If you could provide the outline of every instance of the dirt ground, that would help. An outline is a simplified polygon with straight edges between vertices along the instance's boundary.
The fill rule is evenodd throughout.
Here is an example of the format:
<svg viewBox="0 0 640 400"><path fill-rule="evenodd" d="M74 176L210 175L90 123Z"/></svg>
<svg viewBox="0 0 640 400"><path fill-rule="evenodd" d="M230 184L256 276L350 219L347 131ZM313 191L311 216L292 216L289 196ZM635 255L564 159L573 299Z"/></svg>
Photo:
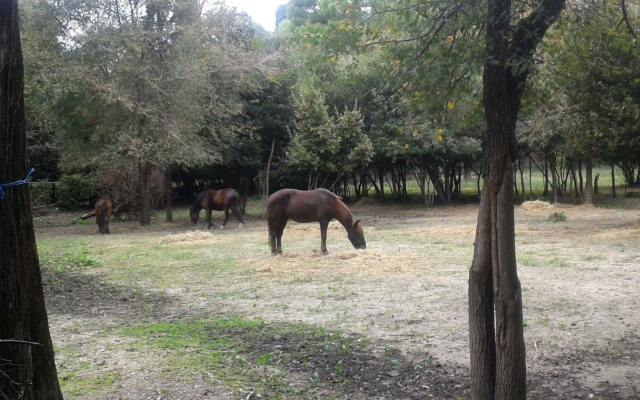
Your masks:
<svg viewBox="0 0 640 400"><path fill-rule="evenodd" d="M352 210L364 223L368 249L355 252L340 225L332 223L329 232L329 256L321 256L318 225L290 224L285 231L282 256L270 257L265 223L254 212L243 228L192 230L183 209L174 224L155 222L150 228L141 228L132 222L113 222L110 236L99 236L94 225L70 225L68 214L56 214L36 220L38 243L44 270L47 301L59 372L67 399L239 399L266 398L355 399L468 398L467 276L472 254L477 206L436 207L355 205ZM516 208L517 254L523 291L529 399L640 399L640 199L624 199L600 207L527 205ZM566 221L551 222L546 219L554 212L565 214Z"/></svg>

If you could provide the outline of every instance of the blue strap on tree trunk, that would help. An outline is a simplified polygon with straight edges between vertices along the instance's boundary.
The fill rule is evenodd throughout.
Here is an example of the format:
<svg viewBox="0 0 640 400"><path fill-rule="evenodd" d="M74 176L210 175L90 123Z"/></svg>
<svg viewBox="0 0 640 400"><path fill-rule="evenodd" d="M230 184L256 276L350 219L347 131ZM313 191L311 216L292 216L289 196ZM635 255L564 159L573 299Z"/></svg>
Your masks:
<svg viewBox="0 0 640 400"><path fill-rule="evenodd" d="M4 199L5 195L5 189L7 189L20 186L27 185L31 183L31 177L35 170L34 168L31 168L28 174L27 175L24 179L9 183L1 184L0 182L0 201Z"/></svg>

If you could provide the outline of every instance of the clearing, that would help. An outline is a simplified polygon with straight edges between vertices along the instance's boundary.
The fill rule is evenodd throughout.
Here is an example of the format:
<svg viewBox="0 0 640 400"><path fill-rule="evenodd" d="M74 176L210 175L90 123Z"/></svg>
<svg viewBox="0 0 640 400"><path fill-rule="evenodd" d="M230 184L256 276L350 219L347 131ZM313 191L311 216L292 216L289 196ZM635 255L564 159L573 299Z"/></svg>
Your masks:
<svg viewBox="0 0 640 400"><path fill-rule="evenodd" d="M67 399L254 399L258 398L359 399L468 399L467 272L471 262L477 205L438 207L360 205L352 209L364 221L368 250L354 251L340 225L331 224L328 241L330 255L321 257L318 225L290 224L283 238L284 256L270 258L266 228L257 201L250 204L246 227L195 231L189 226L186 210L178 210L175 224L156 222L145 229L132 222L113 222L110 236L99 236L95 224L69 224L72 214L57 213L36 219L38 244L43 270L48 310L61 382ZM602 206L517 207L516 216L519 271L523 288L530 399L640 399L640 199L625 198ZM565 213L567 221L549 222L546 218L554 212Z"/></svg>

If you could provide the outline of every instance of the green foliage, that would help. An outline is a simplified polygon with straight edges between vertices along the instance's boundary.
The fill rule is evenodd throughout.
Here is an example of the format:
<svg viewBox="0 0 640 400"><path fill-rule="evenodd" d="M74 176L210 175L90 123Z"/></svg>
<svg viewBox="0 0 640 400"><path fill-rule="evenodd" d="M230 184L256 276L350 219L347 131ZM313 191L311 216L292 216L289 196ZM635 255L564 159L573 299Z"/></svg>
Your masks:
<svg viewBox="0 0 640 400"><path fill-rule="evenodd" d="M63 175L57 185L56 194L59 206L70 208L76 208L80 206L92 205L90 203L98 197L98 189L95 178L80 174L70 174L68 175Z"/></svg>

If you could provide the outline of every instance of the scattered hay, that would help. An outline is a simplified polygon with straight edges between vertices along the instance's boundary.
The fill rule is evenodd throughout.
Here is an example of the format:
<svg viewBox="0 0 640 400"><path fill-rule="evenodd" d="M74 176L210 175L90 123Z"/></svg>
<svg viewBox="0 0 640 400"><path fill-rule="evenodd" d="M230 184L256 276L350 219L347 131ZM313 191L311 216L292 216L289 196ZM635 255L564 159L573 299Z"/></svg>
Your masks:
<svg viewBox="0 0 640 400"><path fill-rule="evenodd" d="M409 251L389 251L371 250L339 252L323 255L317 250L311 253L290 253L286 252L282 255L274 257L253 258L245 260L246 264L257 272L269 274L275 277L295 280L302 276L306 277L351 276L355 277L364 276L377 276L391 273L396 274L415 274L428 268L415 254Z"/></svg>
<svg viewBox="0 0 640 400"><path fill-rule="evenodd" d="M553 209L554 207L553 205L547 202L538 200L534 200L536 201L528 201L524 202L521 206L522 209L528 211L544 211Z"/></svg>
<svg viewBox="0 0 640 400"><path fill-rule="evenodd" d="M195 230L193 231L184 232L176 234L170 234L166 236L162 239L161 243L165 245L176 246L201 245L207 243L214 243L218 241L218 238L210 232L206 231Z"/></svg>

